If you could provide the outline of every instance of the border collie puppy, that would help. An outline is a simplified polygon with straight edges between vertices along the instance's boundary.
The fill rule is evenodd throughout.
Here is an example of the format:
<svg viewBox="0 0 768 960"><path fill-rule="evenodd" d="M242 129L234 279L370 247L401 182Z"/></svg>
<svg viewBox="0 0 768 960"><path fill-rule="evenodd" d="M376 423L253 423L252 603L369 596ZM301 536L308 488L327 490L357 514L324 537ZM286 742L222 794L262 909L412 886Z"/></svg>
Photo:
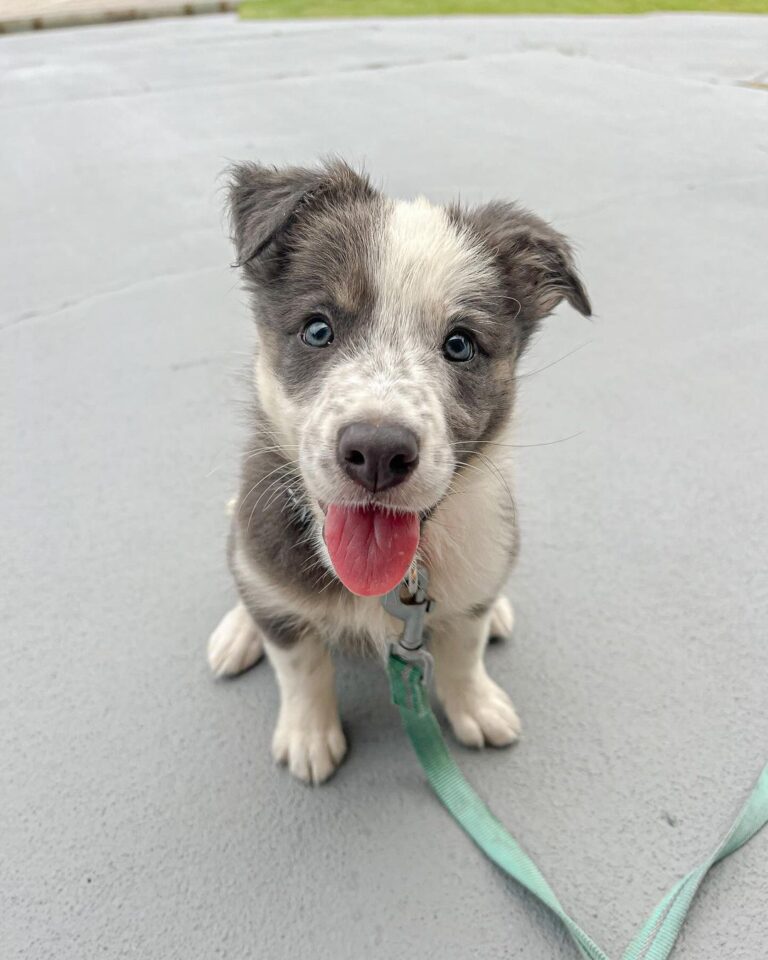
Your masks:
<svg viewBox="0 0 768 960"><path fill-rule="evenodd" d="M482 655L490 635L510 635L514 614L502 591L519 547L514 506L507 481L516 365L534 329L564 299L587 317L591 307L565 238L536 216L509 202L495 202L472 209L389 199L345 163L334 161L313 169L242 164L231 172L230 209L238 262L251 297L257 335L250 439L242 459L242 482L233 513L228 557L240 599L210 637L208 657L216 675L238 674L267 653L280 687L281 705L272 744L273 755L303 781L325 781L343 759L347 747L338 712L330 647L337 645L375 651L383 658L403 626L383 610L379 597L401 582L415 558L427 567L433 608L427 618L437 694L458 740L473 747L509 745L521 728L509 697L487 674Z"/></svg>

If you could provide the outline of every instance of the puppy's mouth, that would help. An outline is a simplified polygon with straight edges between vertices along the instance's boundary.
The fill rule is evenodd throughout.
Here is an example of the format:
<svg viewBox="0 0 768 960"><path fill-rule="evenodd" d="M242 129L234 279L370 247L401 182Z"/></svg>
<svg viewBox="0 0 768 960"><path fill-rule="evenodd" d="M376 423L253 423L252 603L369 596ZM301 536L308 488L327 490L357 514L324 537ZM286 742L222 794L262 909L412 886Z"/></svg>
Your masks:
<svg viewBox="0 0 768 960"><path fill-rule="evenodd" d="M404 578L415 556L420 537L421 515L415 512L397 512L373 503L362 505L348 506L337 504L321 505L325 514L323 536L335 573L347 589L358 596L381 596L397 586Z"/></svg>

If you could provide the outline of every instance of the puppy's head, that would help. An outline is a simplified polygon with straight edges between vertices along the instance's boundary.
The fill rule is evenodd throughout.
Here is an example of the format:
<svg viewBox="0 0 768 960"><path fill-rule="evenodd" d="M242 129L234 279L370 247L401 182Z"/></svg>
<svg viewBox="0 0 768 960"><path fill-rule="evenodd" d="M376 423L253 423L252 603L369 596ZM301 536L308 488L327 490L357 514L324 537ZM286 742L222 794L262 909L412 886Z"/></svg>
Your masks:
<svg viewBox="0 0 768 960"><path fill-rule="evenodd" d="M422 199L410 202L391 201L345 164L336 161L317 169L289 168L277 170L249 163L233 169L230 206L238 259L253 299L259 334L257 389L276 441L289 459L297 459L307 495L327 511L326 542L337 573L356 593L380 592L410 561L418 541L418 521L445 496L457 465L498 433L510 416L514 395L514 366L536 324L564 298L586 316L591 310L564 238L536 217L509 203L493 203L471 211L435 206ZM379 577L354 569L388 566L374 544L384 540L401 561Z"/></svg>

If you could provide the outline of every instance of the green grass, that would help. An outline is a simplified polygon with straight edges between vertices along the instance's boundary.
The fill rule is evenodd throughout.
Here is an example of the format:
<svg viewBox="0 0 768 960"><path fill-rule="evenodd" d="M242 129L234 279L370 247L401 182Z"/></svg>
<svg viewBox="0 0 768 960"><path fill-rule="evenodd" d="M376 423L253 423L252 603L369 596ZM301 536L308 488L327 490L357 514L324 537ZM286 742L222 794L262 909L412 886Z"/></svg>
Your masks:
<svg viewBox="0 0 768 960"><path fill-rule="evenodd" d="M639 14L657 11L683 11L749 13L768 13L768 0L244 0L239 7L241 16L252 19L361 17L388 16L426 16L456 14Z"/></svg>

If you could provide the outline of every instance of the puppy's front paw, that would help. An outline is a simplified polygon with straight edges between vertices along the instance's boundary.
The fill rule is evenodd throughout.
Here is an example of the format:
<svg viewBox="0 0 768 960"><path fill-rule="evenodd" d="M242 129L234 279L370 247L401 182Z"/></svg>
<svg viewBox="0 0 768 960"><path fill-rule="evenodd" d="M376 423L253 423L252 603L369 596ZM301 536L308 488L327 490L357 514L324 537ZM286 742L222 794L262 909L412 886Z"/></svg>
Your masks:
<svg viewBox="0 0 768 960"><path fill-rule="evenodd" d="M208 663L215 676L234 676L248 669L261 659L264 651L261 633L243 604L239 604L226 614L212 634L208 643Z"/></svg>
<svg viewBox="0 0 768 960"><path fill-rule="evenodd" d="M463 683L457 684L441 692L441 698L447 715L457 739L468 746L479 748L486 743L498 747L506 746L517 740L521 731L521 722L507 694L485 674Z"/></svg>
<svg viewBox="0 0 768 960"><path fill-rule="evenodd" d="M510 639L513 632L515 619L514 616L514 610L510 601L504 596L499 596L496 600L491 610L491 615L489 625L489 638Z"/></svg>
<svg viewBox="0 0 768 960"><path fill-rule="evenodd" d="M272 753L278 763L286 765L294 776L308 783L319 784L325 781L334 773L346 754L347 744L338 717L327 720L283 707L273 736Z"/></svg>

